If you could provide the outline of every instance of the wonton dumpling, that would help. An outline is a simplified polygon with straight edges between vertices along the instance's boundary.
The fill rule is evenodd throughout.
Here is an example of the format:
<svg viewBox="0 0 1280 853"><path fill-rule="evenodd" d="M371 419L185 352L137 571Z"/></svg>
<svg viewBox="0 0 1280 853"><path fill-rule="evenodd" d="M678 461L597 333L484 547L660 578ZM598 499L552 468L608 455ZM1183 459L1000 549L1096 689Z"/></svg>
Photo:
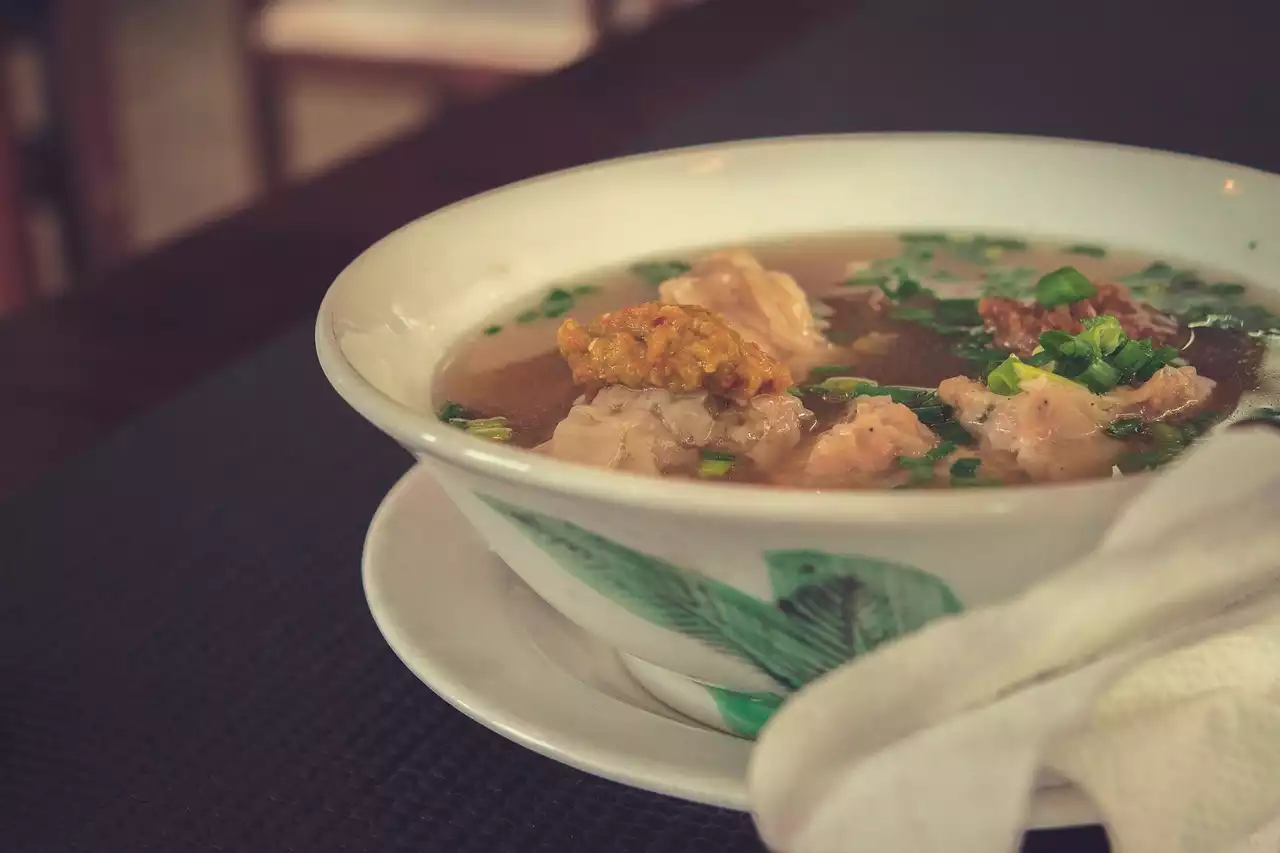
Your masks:
<svg viewBox="0 0 1280 853"><path fill-rule="evenodd" d="M982 383L966 377L953 377L942 382L938 389L939 397L955 409L957 420L980 440L985 448L1013 453L1019 467L1038 480L1062 481L1107 474L1124 448L1122 444L1107 436L1102 428L1118 414L1119 403L1109 397L1096 395L1081 385L1062 379L1041 377L1023 382L1019 392L1011 396L1002 396L991 391Z"/></svg>
<svg viewBox="0 0 1280 853"><path fill-rule="evenodd" d="M1036 480L1067 480L1106 475L1124 450L1124 444L1109 437L1103 429L1118 416L1133 415L1152 421L1193 410L1207 401L1216 383L1197 374L1193 367L1164 367L1139 388L1123 388L1098 396L1077 383L1053 377L1041 377L1023 382L1019 392L1009 397L993 393L981 383L963 376L944 380L938 387L939 398L955 408L957 419L989 449L1013 452L1019 467Z"/></svg>
<svg viewBox="0 0 1280 853"><path fill-rule="evenodd" d="M696 261L688 273L661 283L659 291L663 302L703 307L720 314L744 337L786 365L797 375L804 375L812 365L823 360L834 348L823 335L805 294L793 278L785 273L766 270L752 254L742 250L731 250L710 254Z"/></svg>
<svg viewBox="0 0 1280 853"><path fill-rule="evenodd" d="M804 462L799 477L799 484L812 487L889 486L906 480L907 474L898 463L899 457L920 457L937 446L938 440L909 407L882 396L862 396L853 402L845 419L819 436Z"/></svg>
<svg viewBox="0 0 1280 853"><path fill-rule="evenodd" d="M746 456L762 467L772 466L796 447L813 418L798 399L790 394L758 395L742 406L716 407L705 392L674 394L662 389L636 390L613 385L600 390L590 402L578 402L556 428L552 437L537 450L560 459L596 466L643 473L659 474L697 469L700 449L708 448Z"/></svg>

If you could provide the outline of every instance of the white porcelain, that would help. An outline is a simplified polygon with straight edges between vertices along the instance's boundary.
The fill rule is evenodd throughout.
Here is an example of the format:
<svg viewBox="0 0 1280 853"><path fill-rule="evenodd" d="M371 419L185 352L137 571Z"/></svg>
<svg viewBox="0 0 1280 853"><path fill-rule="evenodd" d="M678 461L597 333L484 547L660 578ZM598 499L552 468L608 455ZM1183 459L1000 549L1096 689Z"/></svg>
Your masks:
<svg viewBox="0 0 1280 853"><path fill-rule="evenodd" d="M604 778L679 798L741 810L748 808L745 775L751 742L699 726L660 705L631 679L614 652L550 608L493 556L452 506L423 465L408 473L383 501L371 525L363 554L364 587L372 615L388 643L410 670L450 703L491 729L539 753ZM1030 829L1096 823L1098 815L1072 788L1037 791L1027 818Z"/></svg>
<svg viewBox="0 0 1280 853"><path fill-rule="evenodd" d="M890 135L808 138L729 144L623 159L527 181L465 201L416 221L379 242L345 270L326 295L317 324L317 350L328 379L355 409L423 460L483 539L544 599L587 631L646 664L736 693L772 701L834 665L946 612L1009 596L1091 548L1118 507L1144 486L1144 476L1070 485L928 492L815 493L640 477L579 467L475 439L439 422L432 414L432 378L455 342L502 308L573 275L654 255L819 232L904 229L981 231L1095 242L1180 257L1275 287L1280 261L1280 177L1228 164L1136 149L1070 142L996 137Z"/></svg>

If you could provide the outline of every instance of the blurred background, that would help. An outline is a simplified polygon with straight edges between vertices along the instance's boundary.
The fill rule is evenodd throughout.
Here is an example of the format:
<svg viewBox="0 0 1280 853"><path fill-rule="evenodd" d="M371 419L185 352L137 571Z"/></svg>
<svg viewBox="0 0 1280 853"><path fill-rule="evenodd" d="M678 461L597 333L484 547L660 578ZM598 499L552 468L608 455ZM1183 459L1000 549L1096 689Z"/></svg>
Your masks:
<svg viewBox="0 0 1280 853"><path fill-rule="evenodd" d="M457 103L479 99L576 61L614 36L647 26L665 13L700 0L0 0L0 60L0 318L82 285L106 269L420 124L436 120Z"/></svg>

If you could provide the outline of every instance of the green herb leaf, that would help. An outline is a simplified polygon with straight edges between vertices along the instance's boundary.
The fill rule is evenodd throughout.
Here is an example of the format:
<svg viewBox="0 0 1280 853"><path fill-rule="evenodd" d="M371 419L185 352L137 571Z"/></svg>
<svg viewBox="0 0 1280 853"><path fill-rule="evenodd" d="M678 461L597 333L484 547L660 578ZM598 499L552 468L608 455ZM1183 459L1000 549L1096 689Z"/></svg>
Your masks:
<svg viewBox="0 0 1280 853"><path fill-rule="evenodd" d="M1088 256L1098 258L1102 258L1106 256L1106 250L1102 247L1090 244L1073 244L1063 249L1064 253Z"/></svg>
<svg viewBox="0 0 1280 853"><path fill-rule="evenodd" d="M529 309L518 314L515 318L516 323L527 324L536 321L542 316L541 312L535 309Z"/></svg>
<svg viewBox="0 0 1280 853"><path fill-rule="evenodd" d="M491 325L483 328L483 334L486 336L492 336L501 332L504 326L500 325Z"/></svg>
<svg viewBox="0 0 1280 853"><path fill-rule="evenodd" d="M963 327L981 327L984 321L978 310L978 300L973 298L942 298L936 300L932 306L939 322L952 326Z"/></svg>
<svg viewBox="0 0 1280 853"><path fill-rule="evenodd" d="M962 479L971 479L975 477L981 464L981 459L974 457L966 457L955 460L950 467L950 474L953 480Z"/></svg>
<svg viewBox="0 0 1280 853"><path fill-rule="evenodd" d="M690 271L692 266L682 261L671 260L667 261L653 261L634 264L631 268L632 273L650 285L657 286L670 279L675 278Z"/></svg>
<svg viewBox="0 0 1280 853"><path fill-rule="evenodd" d="M598 286L589 284L583 284L571 287L571 293L575 296L579 296L593 294L599 292L600 288Z"/></svg>
<svg viewBox="0 0 1280 853"><path fill-rule="evenodd" d="M1044 307L1051 308L1072 303L1095 296L1097 292L1096 287L1081 273L1073 267L1067 266L1046 274L1038 280L1035 286L1035 299Z"/></svg>

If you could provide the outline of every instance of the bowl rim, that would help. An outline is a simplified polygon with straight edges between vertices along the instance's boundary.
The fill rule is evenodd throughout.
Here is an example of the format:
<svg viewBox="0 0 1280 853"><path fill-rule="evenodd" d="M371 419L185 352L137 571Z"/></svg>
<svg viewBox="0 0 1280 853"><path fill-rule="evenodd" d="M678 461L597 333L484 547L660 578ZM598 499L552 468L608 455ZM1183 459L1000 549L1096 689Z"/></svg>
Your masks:
<svg viewBox="0 0 1280 853"><path fill-rule="evenodd" d="M1276 180L1276 174L1216 159L1139 146L1056 137L998 133L884 132L791 135L701 144L599 160L506 184L441 207L409 222L377 241L349 264L327 290L316 319L315 344L322 371L341 397L372 424L418 452L471 472L517 486L539 489L569 497L643 510L672 512L719 520L782 521L822 525L846 525L860 521L892 526L917 526L922 522L963 522L985 517L1062 510L1064 505L1093 503L1110 505L1143 488L1158 473L1145 473L1072 482L1023 484L993 489L888 490L815 490L748 484L711 483L593 468L478 439L442 423L433 412L422 412L395 400L364 378L342 354L332 316L336 292L352 265L401 232L500 194L590 170L693 154L838 142L1016 143L1046 148L1081 148L1113 151L1199 163L1216 163Z"/></svg>

